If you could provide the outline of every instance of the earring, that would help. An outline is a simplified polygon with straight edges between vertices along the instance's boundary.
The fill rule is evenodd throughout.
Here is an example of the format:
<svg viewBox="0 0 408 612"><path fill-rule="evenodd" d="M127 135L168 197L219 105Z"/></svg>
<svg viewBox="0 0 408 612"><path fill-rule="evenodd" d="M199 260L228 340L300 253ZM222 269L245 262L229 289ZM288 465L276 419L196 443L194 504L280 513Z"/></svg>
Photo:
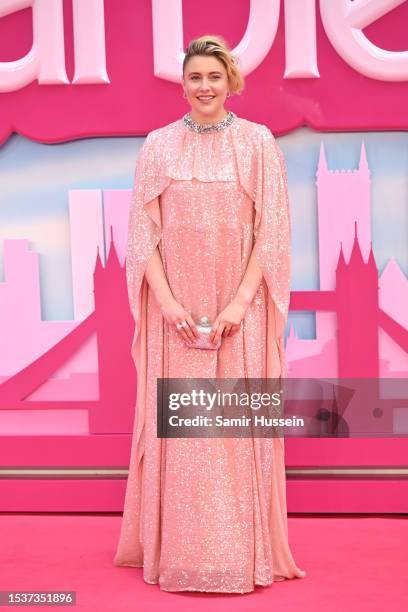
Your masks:
<svg viewBox="0 0 408 612"><path fill-rule="evenodd" d="M227 98L229 98L231 94L230 93L228 90Z"/></svg>

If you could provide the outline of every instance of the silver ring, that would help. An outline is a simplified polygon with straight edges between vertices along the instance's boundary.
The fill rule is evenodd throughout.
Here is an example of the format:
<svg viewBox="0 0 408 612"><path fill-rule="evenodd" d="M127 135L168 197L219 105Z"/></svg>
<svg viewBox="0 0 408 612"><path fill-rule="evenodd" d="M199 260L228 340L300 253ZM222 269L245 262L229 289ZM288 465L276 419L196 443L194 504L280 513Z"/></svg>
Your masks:
<svg viewBox="0 0 408 612"><path fill-rule="evenodd" d="M183 328L188 326L188 323L186 321L182 321L182 322L176 324L176 327L179 329Z"/></svg>

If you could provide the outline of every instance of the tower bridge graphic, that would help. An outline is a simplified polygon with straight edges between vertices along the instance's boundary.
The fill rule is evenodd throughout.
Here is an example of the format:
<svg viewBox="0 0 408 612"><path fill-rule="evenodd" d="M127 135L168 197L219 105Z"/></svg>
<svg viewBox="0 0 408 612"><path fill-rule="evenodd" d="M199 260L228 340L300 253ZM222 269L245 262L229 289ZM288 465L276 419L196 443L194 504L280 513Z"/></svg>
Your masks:
<svg viewBox="0 0 408 612"><path fill-rule="evenodd" d="M347 264L341 247L336 272L336 285L334 290L304 291L291 291L290 311L314 311L335 312L337 319L338 367L337 377L341 378L362 377L380 378L378 331L381 327L396 344L408 353L408 331L379 307L378 272L371 246L367 263L363 258L357 236L357 223L355 223L355 237L350 259Z"/></svg>
<svg viewBox="0 0 408 612"><path fill-rule="evenodd" d="M0 384L0 409L53 410L81 409L88 411L90 433L121 433L129 431L129 425L133 416L136 379L136 375L130 352L130 347L134 328L132 315L129 308L125 269L120 262L112 239L105 268L98 249L93 277L95 309L62 339L34 361ZM30 395L49 379L51 375L76 353L94 335L96 336L98 360L98 398L91 400L46 399L46 401L30 399ZM70 382L75 385L75 375Z"/></svg>
<svg viewBox="0 0 408 612"><path fill-rule="evenodd" d="M311 311L316 313L317 339L305 343L315 343L313 350L297 357L294 348L304 341L294 337L292 327L287 340L288 366L294 365L295 377L302 373L306 377L314 374L318 376L327 375L318 373L322 355L329 345L336 358L335 368L330 364L331 376L373 378L382 377L379 336L383 331L399 351L408 355L408 331L402 322L381 307L379 275L372 248L370 231L369 172L363 143L358 170L342 172L328 170L322 145L317 173L319 240L320 290L291 291L290 312ZM89 433L131 433L137 387L136 374L130 351L134 328L134 322L129 306L124 258L119 255L113 236L114 221L111 225L110 247L106 262L98 247L96 258L81 263L92 272L94 309L79 322L70 322L71 327L59 340L23 367L3 378L0 387L0 410L84 410L88 413ZM83 372L95 384L96 392L85 398L74 397L66 390L75 386L81 389L81 374L73 374L63 380L51 376L77 355L93 338L97 354L97 369ZM36 257L36 265L25 267L33 277L37 273L37 254L27 250L27 241L11 240L5 247L5 282L0 284L0 304L8 298L8 284L14 285L10 256L18 252L32 263ZM104 210L105 228L114 208L123 220L127 218L130 190L122 190L120 198L127 206L118 207L112 190ZM80 205L83 217L91 189L70 193L70 211ZM407 311L407 279L402 280L404 293L401 297ZM407 376L408 368L397 368L391 375ZM26 335L22 332L17 341L23 343ZM13 346L3 346L3 351L13 351ZM48 395L40 392L46 385L49 389ZM346 192L349 206L344 205ZM5 319L1 325L8 325Z"/></svg>

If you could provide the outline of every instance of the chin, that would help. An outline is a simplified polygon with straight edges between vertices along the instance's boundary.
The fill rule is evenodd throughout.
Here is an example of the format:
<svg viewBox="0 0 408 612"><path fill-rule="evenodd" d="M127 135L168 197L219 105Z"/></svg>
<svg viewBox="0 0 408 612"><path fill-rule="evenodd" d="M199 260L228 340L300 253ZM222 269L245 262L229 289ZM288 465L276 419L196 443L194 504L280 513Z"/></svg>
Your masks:
<svg viewBox="0 0 408 612"><path fill-rule="evenodd" d="M195 107L196 112L198 113L211 115L219 113L222 107L220 106L221 107L212 106L212 107L204 105L200 105Z"/></svg>

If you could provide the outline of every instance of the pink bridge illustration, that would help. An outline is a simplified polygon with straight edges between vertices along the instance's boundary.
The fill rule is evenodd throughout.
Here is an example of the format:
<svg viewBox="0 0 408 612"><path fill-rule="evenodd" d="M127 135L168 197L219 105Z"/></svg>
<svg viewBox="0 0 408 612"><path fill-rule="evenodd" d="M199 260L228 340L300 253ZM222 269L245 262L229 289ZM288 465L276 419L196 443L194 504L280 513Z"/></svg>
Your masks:
<svg viewBox="0 0 408 612"><path fill-rule="evenodd" d="M74 190L69 192L70 234L74 321L43 321L41 311L38 254L28 249L28 240L6 240L4 244L5 281L0 284L0 336L2 340L0 363L0 409L17 418L20 411L35 411L35 420L26 416L20 427L54 431L93 433L131 433L137 387L136 375L130 352L133 330L133 321L128 302L125 269L126 232L131 190ZM289 311L314 311L316 319L316 339L298 339L290 324L286 347L290 377L408 377L408 282L395 260L391 258L379 277L371 242L370 175L363 142L358 169L354 170L328 170L322 144L316 176L320 290L292 290Z"/></svg>

